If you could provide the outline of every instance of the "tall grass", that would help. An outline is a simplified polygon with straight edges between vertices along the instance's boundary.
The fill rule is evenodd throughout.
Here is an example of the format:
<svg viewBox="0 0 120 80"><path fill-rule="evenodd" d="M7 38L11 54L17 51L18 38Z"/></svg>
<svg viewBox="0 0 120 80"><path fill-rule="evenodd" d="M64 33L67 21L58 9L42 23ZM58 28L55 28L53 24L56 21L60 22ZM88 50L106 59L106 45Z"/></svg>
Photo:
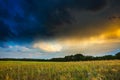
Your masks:
<svg viewBox="0 0 120 80"><path fill-rule="evenodd" d="M118 60L115 60L111 61L93 61L75 62L34 62L16 61L0 61L0 80L120 80L120 61Z"/></svg>

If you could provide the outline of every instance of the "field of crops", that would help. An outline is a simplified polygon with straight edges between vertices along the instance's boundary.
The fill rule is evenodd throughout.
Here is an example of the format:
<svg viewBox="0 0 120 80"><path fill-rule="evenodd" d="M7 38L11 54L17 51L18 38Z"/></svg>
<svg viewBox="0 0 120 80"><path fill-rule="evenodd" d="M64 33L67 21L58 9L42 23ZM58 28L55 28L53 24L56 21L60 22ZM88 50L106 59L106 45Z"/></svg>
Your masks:
<svg viewBox="0 0 120 80"><path fill-rule="evenodd" d="M75 62L35 62L11 61L0 61L0 80L120 80L120 61L118 60L115 60L111 61L93 61Z"/></svg>

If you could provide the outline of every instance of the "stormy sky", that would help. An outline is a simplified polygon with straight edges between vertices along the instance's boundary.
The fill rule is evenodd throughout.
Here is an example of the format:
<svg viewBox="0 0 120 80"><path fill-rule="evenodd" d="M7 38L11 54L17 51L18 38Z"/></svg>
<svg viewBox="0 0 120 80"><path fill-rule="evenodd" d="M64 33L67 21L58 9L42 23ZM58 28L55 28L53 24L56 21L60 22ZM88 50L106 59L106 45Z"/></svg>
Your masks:
<svg viewBox="0 0 120 80"><path fill-rule="evenodd" d="M0 0L0 58L45 58L62 57L66 55L76 54L80 53L86 55L98 56L105 55L114 54L120 51L120 0Z"/></svg>

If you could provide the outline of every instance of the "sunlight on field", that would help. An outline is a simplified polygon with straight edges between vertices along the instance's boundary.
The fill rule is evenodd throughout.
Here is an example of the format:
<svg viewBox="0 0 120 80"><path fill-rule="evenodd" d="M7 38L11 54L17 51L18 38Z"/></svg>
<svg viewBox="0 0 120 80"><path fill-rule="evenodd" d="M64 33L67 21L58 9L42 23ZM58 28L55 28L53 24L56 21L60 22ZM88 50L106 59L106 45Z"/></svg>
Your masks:
<svg viewBox="0 0 120 80"><path fill-rule="evenodd" d="M115 60L111 61L93 61L75 62L31 62L13 61L0 61L0 80L120 80L120 61L118 60Z"/></svg>

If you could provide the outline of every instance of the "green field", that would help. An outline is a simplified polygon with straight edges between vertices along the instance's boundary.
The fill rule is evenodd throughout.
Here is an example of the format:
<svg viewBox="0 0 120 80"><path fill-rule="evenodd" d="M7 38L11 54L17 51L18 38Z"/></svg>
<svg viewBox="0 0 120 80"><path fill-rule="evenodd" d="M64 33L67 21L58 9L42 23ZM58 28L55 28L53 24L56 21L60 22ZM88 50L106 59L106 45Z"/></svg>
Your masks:
<svg viewBox="0 0 120 80"><path fill-rule="evenodd" d="M0 61L0 80L120 80L120 60L112 60L110 61L93 61L75 62L34 62L16 61Z"/></svg>

